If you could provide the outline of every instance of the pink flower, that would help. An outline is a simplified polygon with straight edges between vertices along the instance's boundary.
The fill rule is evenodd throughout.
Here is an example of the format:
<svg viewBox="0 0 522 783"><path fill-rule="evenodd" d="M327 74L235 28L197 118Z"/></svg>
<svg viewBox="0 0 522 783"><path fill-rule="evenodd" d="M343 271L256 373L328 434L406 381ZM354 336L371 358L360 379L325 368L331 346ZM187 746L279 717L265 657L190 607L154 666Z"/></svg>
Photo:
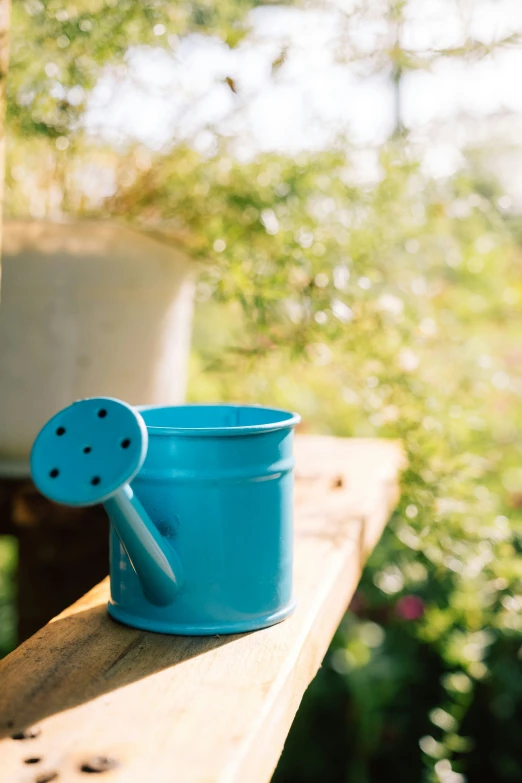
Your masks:
<svg viewBox="0 0 522 783"><path fill-rule="evenodd" d="M413 595L407 595L398 600L395 609L397 614L403 619L410 621L419 619L424 614L424 602L420 597Z"/></svg>

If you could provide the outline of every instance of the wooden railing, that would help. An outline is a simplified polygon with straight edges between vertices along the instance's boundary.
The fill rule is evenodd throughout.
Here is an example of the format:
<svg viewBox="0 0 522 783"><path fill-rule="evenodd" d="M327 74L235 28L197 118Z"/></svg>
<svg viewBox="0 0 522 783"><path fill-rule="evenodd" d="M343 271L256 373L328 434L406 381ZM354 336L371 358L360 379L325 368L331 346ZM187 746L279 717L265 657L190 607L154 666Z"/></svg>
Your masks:
<svg viewBox="0 0 522 783"><path fill-rule="evenodd" d="M356 587L366 558L377 542L397 498L398 477L402 461L401 449L393 442L308 436L297 437L295 583L298 608L291 618L272 628L240 635L215 637L177 637L148 633L118 625L107 617L108 583L106 579L34 635L0 663L0 780L4 783L85 783L89 774L102 774L103 780L136 783L263 783L269 782L303 693L316 673Z"/></svg>

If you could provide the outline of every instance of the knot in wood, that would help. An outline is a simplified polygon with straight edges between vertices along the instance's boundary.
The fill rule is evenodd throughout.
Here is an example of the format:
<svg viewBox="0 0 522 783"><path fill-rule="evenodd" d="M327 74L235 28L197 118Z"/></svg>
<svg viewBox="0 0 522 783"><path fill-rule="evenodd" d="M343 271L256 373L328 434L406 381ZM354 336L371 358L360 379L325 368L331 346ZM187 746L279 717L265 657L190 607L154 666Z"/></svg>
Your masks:
<svg viewBox="0 0 522 783"><path fill-rule="evenodd" d="M101 773L115 768L118 766L118 762L113 758L106 756L95 756L86 760L81 766L81 771L87 773Z"/></svg>
<svg viewBox="0 0 522 783"><path fill-rule="evenodd" d="M34 726L21 731L15 733L11 735L11 738L15 740L21 740L32 739L38 737L41 733L41 728L37 726Z"/></svg>

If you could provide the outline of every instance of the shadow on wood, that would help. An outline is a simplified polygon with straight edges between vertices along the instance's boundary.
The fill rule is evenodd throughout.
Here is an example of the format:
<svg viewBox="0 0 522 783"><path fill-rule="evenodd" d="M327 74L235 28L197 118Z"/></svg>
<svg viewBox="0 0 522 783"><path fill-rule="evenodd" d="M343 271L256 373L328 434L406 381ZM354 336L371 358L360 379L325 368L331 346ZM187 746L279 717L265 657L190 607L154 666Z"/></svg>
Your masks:
<svg viewBox="0 0 522 783"><path fill-rule="evenodd" d="M23 651L23 657L7 658L2 666L2 686L0 698L0 739L22 731L58 712L62 712L165 669L234 641L239 636L185 637L174 637L147 633L118 624L107 615L106 589L96 589L87 596L43 628L24 644L19 653Z"/></svg>

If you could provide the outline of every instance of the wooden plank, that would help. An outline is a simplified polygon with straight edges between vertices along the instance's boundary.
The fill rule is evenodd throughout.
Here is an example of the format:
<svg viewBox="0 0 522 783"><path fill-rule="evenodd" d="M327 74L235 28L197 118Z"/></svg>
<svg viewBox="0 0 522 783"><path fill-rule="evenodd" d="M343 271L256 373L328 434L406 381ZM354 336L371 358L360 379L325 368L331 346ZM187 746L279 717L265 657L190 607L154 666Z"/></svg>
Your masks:
<svg viewBox="0 0 522 783"><path fill-rule="evenodd" d="M103 780L130 783L266 783L273 772L302 695L317 670L357 584L364 559L378 539L396 499L402 456L399 447L392 442L369 440L342 440L328 437L301 436L297 439L296 526L295 581L299 607L291 618L277 626L250 634L201 638L164 636L139 631L113 623L106 614L108 585L105 580L26 642L0 664L0 764L2 783L56 781L81 782L92 768L103 770ZM33 726L25 739L10 738Z"/></svg>

